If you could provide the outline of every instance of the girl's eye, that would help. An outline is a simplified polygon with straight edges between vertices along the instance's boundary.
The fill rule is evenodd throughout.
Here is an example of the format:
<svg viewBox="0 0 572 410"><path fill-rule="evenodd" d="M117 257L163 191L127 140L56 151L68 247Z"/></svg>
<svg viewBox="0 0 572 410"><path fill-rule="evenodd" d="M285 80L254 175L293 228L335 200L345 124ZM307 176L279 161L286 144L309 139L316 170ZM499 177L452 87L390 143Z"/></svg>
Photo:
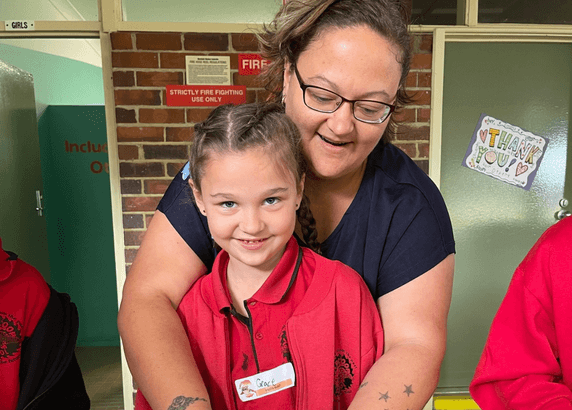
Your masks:
<svg viewBox="0 0 572 410"><path fill-rule="evenodd" d="M279 199L275 197L272 197L265 199L265 203L269 205L273 205L279 202Z"/></svg>
<svg viewBox="0 0 572 410"><path fill-rule="evenodd" d="M232 201L226 201L220 204L222 208L232 208L237 205L236 204L236 203Z"/></svg>

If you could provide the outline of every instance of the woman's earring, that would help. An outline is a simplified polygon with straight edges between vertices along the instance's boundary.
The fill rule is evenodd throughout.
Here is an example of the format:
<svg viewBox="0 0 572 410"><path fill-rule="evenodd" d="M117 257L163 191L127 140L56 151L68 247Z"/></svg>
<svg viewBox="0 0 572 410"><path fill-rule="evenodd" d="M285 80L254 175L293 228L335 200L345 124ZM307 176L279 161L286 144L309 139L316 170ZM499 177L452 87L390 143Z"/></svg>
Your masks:
<svg viewBox="0 0 572 410"><path fill-rule="evenodd" d="M283 106L284 105L285 107L285 103L286 95L283 95L282 98L281 102Z"/></svg>

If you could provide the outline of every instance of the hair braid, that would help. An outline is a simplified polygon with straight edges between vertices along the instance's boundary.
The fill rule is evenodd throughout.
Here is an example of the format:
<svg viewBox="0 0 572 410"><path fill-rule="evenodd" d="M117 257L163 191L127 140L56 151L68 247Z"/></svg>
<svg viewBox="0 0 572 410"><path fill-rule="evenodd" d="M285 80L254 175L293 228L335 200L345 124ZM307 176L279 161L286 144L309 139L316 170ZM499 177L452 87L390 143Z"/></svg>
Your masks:
<svg viewBox="0 0 572 410"><path fill-rule="evenodd" d="M297 210L298 222L300 223L302 230L303 238L306 243L312 250L321 255L321 244L317 241L318 233L316 227L316 222L313 216L312 212L310 208L310 202L307 196L304 194L301 201L299 209Z"/></svg>

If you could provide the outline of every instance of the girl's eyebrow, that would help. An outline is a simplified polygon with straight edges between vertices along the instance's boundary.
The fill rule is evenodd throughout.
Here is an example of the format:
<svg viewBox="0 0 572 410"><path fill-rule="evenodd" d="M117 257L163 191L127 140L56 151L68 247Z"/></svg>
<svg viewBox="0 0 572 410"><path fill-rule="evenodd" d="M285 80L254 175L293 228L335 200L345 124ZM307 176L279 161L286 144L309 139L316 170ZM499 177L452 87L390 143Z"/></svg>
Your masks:
<svg viewBox="0 0 572 410"><path fill-rule="evenodd" d="M264 196L271 196L280 193L286 192L290 189L287 187L276 187L278 188L273 188L266 191L261 195ZM215 198L222 197L220 198L230 199L234 198L234 195L229 193L215 193L217 194L213 194L209 195L213 198Z"/></svg>

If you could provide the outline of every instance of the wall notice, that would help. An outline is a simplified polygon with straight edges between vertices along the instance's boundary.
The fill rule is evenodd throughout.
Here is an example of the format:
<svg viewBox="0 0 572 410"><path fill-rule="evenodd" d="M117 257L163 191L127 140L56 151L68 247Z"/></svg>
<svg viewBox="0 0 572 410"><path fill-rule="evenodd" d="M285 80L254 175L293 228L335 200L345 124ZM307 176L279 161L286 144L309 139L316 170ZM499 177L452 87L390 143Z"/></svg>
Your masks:
<svg viewBox="0 0 572 410"><path fill-rule="evenodd" d="M264 67L270 63L270 61L262 58L259 54L238 54L238 60L239 64L238 69L239 75L258 75Z"/></svg>
<svg viewBox="0 0 572 410"><path fill-rule="evenodd" d="M533 182L547 147L548 139L537 135L485 114L482 114L476 127L462 164L464 166L512 185L529 190Z"/></svg>
<svg viewBox="0 0 572 410"><path fill-rule="evenodd" d="M224 104L241 104L246 102L246 86L195 86L173 85L166 85L166 100L167 106L218 106Z"/></svg>
<svg viewBox="0 0 572 410"><path fill-rule="evenodd" d="M186 81L187 85L230 85L230 57L226 56L186 56Z"/></svg>

